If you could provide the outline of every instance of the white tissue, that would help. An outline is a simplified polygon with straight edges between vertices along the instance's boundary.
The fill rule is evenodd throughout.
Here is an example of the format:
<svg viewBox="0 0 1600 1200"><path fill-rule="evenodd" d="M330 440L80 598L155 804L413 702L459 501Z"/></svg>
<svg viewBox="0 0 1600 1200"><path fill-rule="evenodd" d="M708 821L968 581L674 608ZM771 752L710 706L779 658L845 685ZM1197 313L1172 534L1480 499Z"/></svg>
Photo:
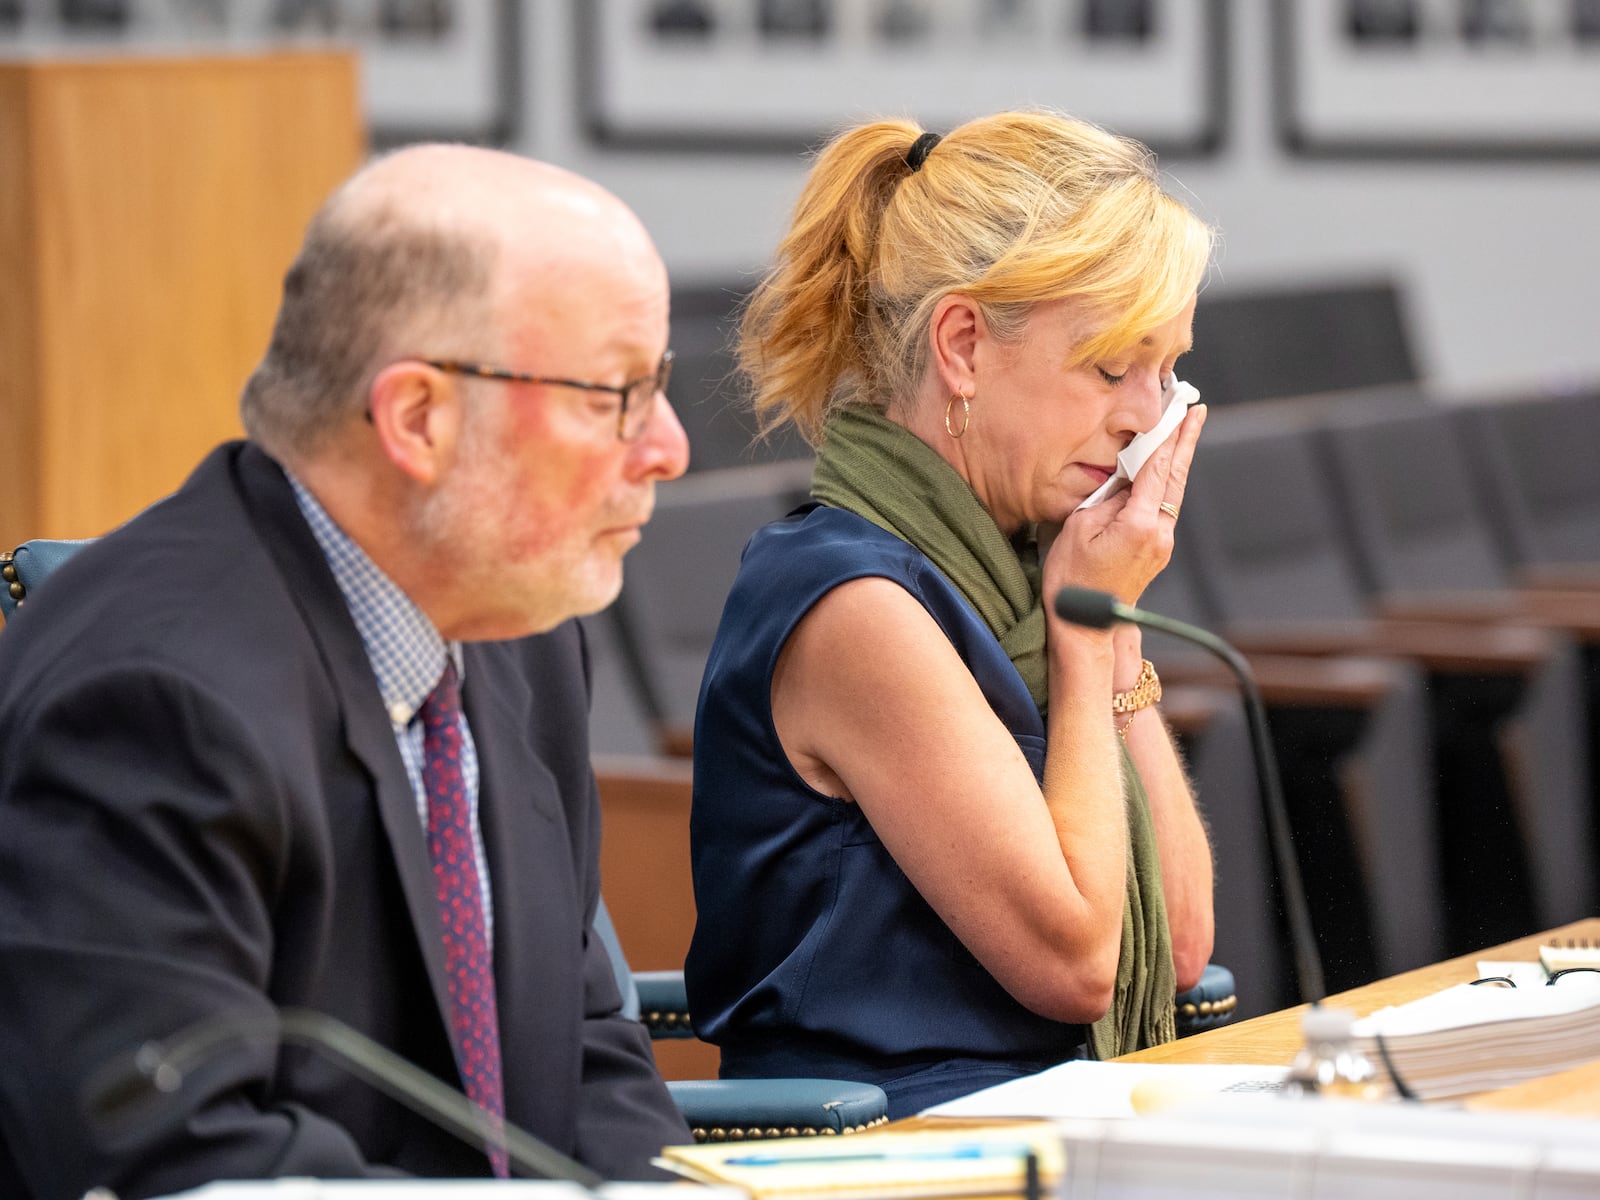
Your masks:
<svg viewBox="0 0 1600 1200"><path fill-rule="evenodd" d="M1136 435L1118 455L1117 468L1113 475L1078 506L1078 510L1095 506L1132 481L1154 450L1171 435L1180 423L1188 407L1199 401L1200 395L1195 387L1176 378L1175 374L1169 377L1163 392L1164 407L1161 417L1152 429Z"/></svg>

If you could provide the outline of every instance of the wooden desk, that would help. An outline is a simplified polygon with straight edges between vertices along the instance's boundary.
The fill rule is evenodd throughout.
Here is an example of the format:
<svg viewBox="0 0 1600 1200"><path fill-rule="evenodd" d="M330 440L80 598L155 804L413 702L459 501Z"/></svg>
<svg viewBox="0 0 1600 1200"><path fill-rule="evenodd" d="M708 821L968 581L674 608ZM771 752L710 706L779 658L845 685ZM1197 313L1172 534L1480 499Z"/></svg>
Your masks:
<svg viewBox="0 0 1600 1200"><path fill-rule="evenodd" d="M1481 960L1538 961L1538 945L1549 937L1586 937L1600 939L1600 918L1591 918L1409 972L1330 996L1326 1002L1364 1016L1386 1006L1402 1003L1477 977L1476 963ZM1125 1056L1117 1061L1153 1063L1288 1063L1301 1043L1300 1022L1306 1006L1300 1005ZM1467 1107L1483 1109L1530 1109L1600 1117L1600 1063L1593 1063L1490 1093L1482 1093L1467 1100Z"/></svg>

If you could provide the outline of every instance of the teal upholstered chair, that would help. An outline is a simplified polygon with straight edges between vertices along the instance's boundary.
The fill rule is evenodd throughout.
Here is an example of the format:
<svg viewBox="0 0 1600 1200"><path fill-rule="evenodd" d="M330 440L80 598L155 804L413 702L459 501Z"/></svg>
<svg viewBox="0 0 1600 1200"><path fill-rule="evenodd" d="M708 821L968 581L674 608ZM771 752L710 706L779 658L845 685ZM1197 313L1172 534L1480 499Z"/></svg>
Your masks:
<svg viewBox="0 0 1600 1200"><path fill-rule="evenodd" d="M745 1140L785 1136L852 1133L886 1122L887 1100L881 1089L874 1085L829 1079L793 1078L786 1079L674 1080L666 1084L697 1141ZM606 946L622 992L624 1013L643 1022L653 1039L692 1038L681 971L633 972L628 966L603 900L595 924Z"/></svg>
<svg viewBox="0 0 1600 1200"><path fill-rule="evenodd" d="M81 547L88 544L88 540L52 540L38 539L24 543L13 551L0 552L0 606L0 612L7 620L24 601L29 586L34 586Z"/></svg>

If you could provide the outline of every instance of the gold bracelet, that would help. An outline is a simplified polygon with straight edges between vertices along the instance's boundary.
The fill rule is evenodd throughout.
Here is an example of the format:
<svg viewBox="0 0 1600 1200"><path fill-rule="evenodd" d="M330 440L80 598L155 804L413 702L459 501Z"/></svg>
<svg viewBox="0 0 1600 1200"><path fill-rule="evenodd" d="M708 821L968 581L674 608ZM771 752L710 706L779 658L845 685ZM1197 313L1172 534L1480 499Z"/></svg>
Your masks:
<svg viewBox="0 0 1600 1200"><path fill-rule="evenodd" d="M1162 687L1153 665L1148 659L1143 659L1141 672L1133 688L1126 691L1115 693L1112 698L1112 713L1134 713L1144 708L1159 702L1162 696Z"/></svg>
<svg viewBox="0 0 1600 1200"><path fill-rule="evenodd" d="M1126 744L1128 732L1137 716L1137 712L1129 714L1127 718L1121 725L1116 727L1117 736Z"/></svg>

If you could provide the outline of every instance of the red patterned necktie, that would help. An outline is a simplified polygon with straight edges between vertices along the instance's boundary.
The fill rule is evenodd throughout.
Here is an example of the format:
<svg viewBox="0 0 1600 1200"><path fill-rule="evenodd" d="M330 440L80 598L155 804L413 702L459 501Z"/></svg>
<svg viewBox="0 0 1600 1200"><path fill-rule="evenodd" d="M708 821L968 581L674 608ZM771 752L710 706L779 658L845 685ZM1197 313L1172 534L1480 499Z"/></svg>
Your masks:
<svg viewBox="0 0 1600 1200"><path fill-rule="evenodd" d="M455 1052L467 1095L490 1114L498 1127L505 1120L496 998L479 871L461 755L460 695L455 665L448 661L438 684L421 707L424 737L423 777L428 809L428 842L440 906ZM508 1177L506 1152L491 1146L487 1149L495 1176Z"/></svg>

